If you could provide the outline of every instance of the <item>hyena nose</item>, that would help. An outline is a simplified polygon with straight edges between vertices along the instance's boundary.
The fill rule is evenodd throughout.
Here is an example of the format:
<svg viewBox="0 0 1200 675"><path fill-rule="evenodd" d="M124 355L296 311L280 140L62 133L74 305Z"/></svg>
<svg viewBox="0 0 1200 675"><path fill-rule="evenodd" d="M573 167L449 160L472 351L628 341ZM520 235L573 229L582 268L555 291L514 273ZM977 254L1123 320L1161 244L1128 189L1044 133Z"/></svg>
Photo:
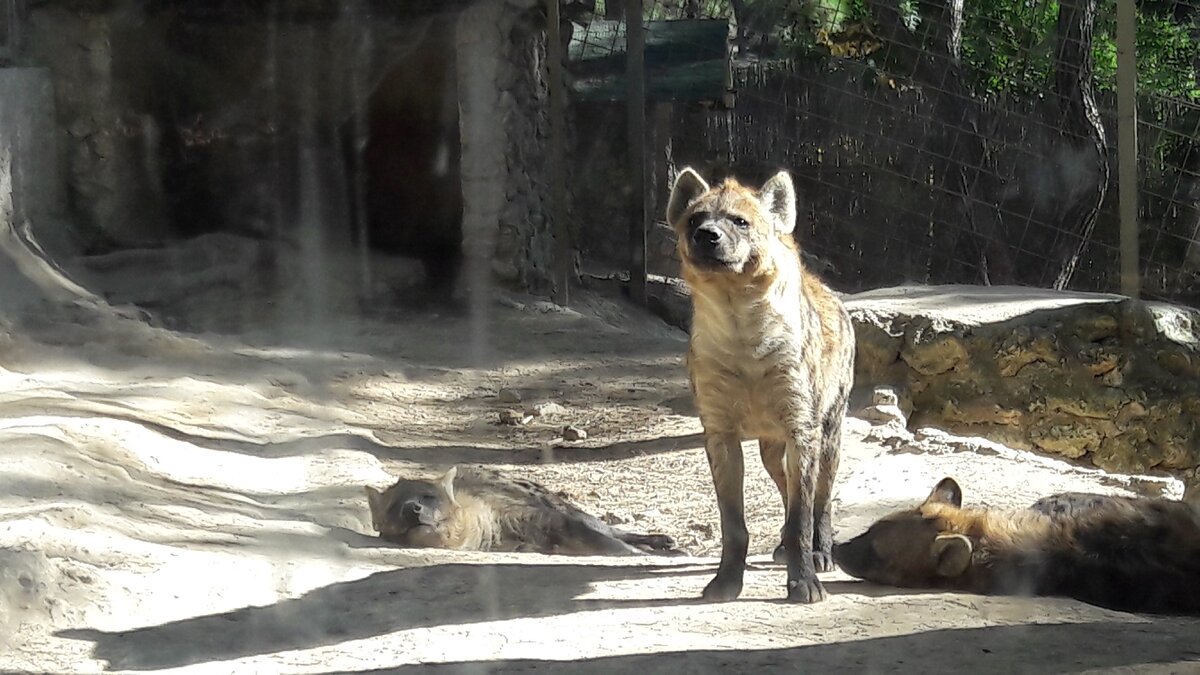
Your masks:
<svg viewBox="0 0 1200 675"><path fill-rule="evenodd" d="M699 227L693 231L692 238L693 244L699 247L711 248L717 244L723 239L724 235L720 229L713 225L706 224Z"/></svg>

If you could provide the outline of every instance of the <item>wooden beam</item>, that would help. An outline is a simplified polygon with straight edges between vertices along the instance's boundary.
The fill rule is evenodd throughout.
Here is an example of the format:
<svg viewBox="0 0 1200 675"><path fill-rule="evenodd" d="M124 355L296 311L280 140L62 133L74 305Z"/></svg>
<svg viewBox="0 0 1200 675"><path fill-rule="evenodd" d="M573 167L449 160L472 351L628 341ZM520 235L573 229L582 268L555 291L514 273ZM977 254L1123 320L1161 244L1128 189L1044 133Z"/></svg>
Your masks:
<svg viewBox="0 0 1200 675"><path fill-rule="evenodd" d="M646 160L646 96L644 55L643 0L625 0L625 15L627 23L627 34L628 132L627 136L630 176L629 266L629 285L631 297L639 304L646 304L646 246L648 217L645 182Z"/></svg>
<svg viewBox="0 0 1200 675"><path fill-rule="evenodd" d="M1140 295L1138 203L1138 168L1137 121L1136 0L1117 0L1117 32L1116 39L1117 53L1118 193L1120 224L1119 233L1120 261L1120 285L1122 294L1134 298Z"/></svg>
<svg viewBox="0 0 1200 675"><path fill-rule="evenodd" d="M570 284L573 266L569 224L567 220L565 172L565 103L564 52L561 31L559 0L547 0L547 51L549 78L548 88L550 113L550 152L548 167L551 174L552 226L554 235L553 290L555 303L562 306L568 305Z"/></svg>

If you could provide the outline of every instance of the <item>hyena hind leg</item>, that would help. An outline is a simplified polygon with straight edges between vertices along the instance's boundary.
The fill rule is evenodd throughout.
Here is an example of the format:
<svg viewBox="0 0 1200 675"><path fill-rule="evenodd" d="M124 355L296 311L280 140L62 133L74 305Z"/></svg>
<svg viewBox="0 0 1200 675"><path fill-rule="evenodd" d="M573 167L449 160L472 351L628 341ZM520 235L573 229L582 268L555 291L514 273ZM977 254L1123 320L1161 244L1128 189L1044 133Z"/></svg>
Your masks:
<svg viewBox="0 0 1200 675"><path fill-rule="evenodd" d="M760 455L763 465L778 489L785 512L787 508L787 488L784 461L786 444L782 441L763 438L758 439ZM784 536L784 531L781 527L780 536L780 543L775 549L772 556L773 562L786 565L787 559L786 551L783 544Z"/></svg>
<svg viewBox="0 0 1200 675"><path fill-rule="evenodd" d="M612 528L613 536L623 542L649 552L656 552L670 554L683 554L675 549L675 542L670 536L662 534L644 534L634 533Z"/></svg>
<svg viewBox="0 0 1200 675"><path fill-rule="evenodd" d="M833 567L831 554L832 548L831 511L828 496L822 503L821 495L822 478L818 477L814 506L813 563L817 572L831 571ZM786 444L781 441L775 441L759 438L760 453L764 466L775 483L780 493L785 512L787 508L787 488L783 463ZM772 561L778 564L787 564L787 554L783 543L785 532L781 527L780 536L780 544L773 550ZM821 476L824 476L826 469L823 455L820 465Z"/></svg>
<svg viewBox="0 0 1200 675"><path fill-rule="evenodd" d="M832 488L835 480L840 458L843 414L840 407L836 408L827 414L824 421L814 498L813 511L814 524L813 535L813 556L815 569L819 572L833 571L834 565L832 554L833 539L832 522Z"/></svg>
<svg viewBox="0 0 1200 675"><path fill-rule="evenodd" d="M564 553L578 555L602 555L613 556L646 555L644 551L624 541L610 528L600 523L598 527L582 519L568 518L564 526L560 539L557 543L557 549Z"/></svg>

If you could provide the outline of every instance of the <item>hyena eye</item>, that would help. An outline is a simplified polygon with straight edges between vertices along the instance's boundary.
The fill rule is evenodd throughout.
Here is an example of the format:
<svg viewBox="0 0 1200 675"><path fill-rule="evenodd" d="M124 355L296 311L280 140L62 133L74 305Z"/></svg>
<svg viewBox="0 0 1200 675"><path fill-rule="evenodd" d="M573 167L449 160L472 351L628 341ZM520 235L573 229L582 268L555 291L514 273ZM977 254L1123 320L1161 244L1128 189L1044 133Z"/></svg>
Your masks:
<svg viewBox="0 0 1200 675"><path fill-rule="evenodd" d="M690 217L688 221L689 226L693 228L698 227L708 218L708 214L703 212L697 212Z"/></svg>
<svg viewBox="0 0 1200 675"><path fill-rule="evenodd" d="M749 223L746 219L739 216L730 216L729 219L733 224L739 228L744 229L749 228Z"/></svg>

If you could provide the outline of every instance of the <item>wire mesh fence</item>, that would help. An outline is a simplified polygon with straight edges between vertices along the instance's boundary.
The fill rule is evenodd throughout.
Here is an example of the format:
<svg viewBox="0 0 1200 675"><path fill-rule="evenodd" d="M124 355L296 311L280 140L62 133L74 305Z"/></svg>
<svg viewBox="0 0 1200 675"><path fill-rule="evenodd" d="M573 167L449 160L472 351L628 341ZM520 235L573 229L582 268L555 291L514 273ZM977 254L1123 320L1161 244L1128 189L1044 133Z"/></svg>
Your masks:
<svg viewBox="0 0 1200 675"><path fill-rule="evenodd" d="M798 237L834 284L848 291L898 283L1010 284L1114 292L1120 288L1117 141L1115 0L732 0L647 0L643 10L644 26L699 19L728 19L732 59L732 105L674 97L657 109L650 150L662 193L669 175L685 164L698 165L717 178L725 172L756 181L782 166L792 170L803 202ZM1138 223L1140 285L1143 296L1200 306L1200 0L1143 0L1137 5ZM611 8L597 1L592 17L620 18L617 0ZM582 152L579 162L588 166L624 160L598 157L594 150ZM579 136L609 131L596 124L577 126ZM583 217L602 218L603 209L589 208ZM575 39L588 40L586 22Z"/></svg>

